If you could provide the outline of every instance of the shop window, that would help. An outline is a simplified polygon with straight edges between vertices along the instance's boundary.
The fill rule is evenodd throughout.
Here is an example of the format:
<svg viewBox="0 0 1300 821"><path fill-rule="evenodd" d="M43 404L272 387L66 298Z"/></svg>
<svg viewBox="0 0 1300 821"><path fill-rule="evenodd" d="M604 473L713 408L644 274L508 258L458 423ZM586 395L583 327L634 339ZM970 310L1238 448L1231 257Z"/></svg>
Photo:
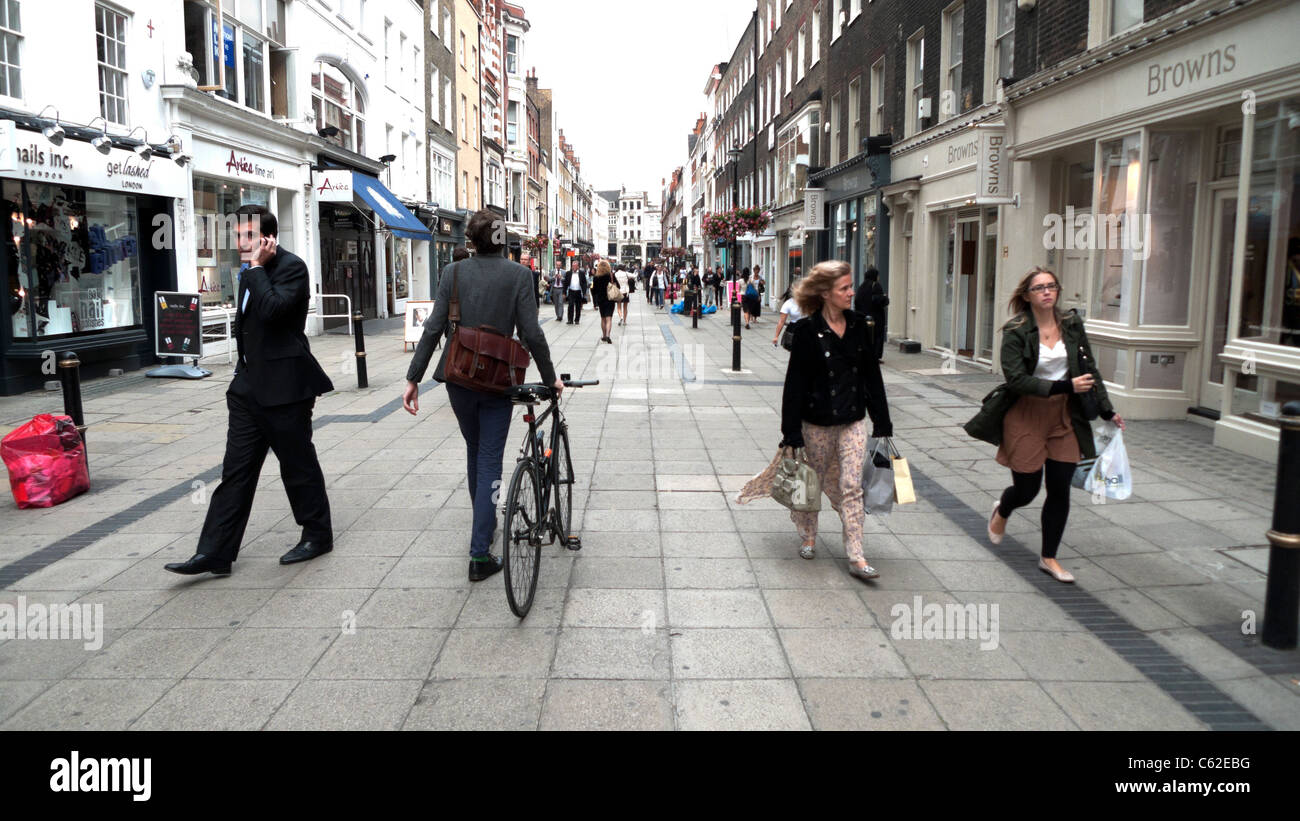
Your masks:
<svg viewBox="0 0 1300 821"><path fill-rule="evenodd" d="M203 305L234 307L238 285L238 276L243 267L235 238L236 220L235 211L244 204L261 205L273 211L269 188L207 178L196 175L194 183L194 201L196 256L200 290L203 295ZM292 220L281 220L281 243L290 241L284 228L292 224Z"/></svg>
<svg viewBox="0 0 1300 821"><path fill-rule="evenodd" d="M1103 344L1093 343L1092 347L1098 369L1104 381L1118 387L1122 388L1127 387L1129 351L1125 349L1120 349L1107 346Z"/></svg>
<svg viewBox="0 0 1300 821"><path fill-rule="evenodd" d="M1280 419L1283 405L1293 401L1300 401L1300 383L1262 377L1259 378L1259 389L1256 393L1242 390L1235 391L1232 402L1232 414L1267 422L1275 422Z"/></svg>
<svg viewBox="0 0 1300 821"><path fill-rule="evenodd" d="M1251 194L1248 209L1244 271L1240 285L1240 322L1238 333L1241 338L1300 348L1300 206L1300 132L1290 124L1300 117L1300 99L1261 108L1258 115L1251 168Z"/></svg>
<svg viewBox="0 0 1300 821"><path fill-rule="evenodd" d="M1128 324L1133 296L1135 261L1133 251L1125 248L1120 240L1126 232L1131 234L1136 229L1125 226L1136 219L1141 170L1140 159L1140 136L1135 134L1101 144L1102 165L1100 206L1096 223L1098 232L1106 232L1106 248L1097 252L1097 283L1094 293L1093 316L1100 320Z"/></svg>
<svg viewBox="0 0 1300 821"><path fill-rule="evenodd" d="M264 44L255 37L244 35L242 48L243 60L244 103L247 107L264 112L265 108L264 86L265 82L264 57Z"/></svg>
<svg viewBox="0 0 1300 821"><path fill-rule="evenodd" d="M127 80L125 51L126 29L126 16L101 5L95 5L96 25L96 45L99 82L100 115L108 122L123 125L127 124Z"/></svg>
<svg viewBox="0 0 1300 821"><path fill-rule="evenodd" d="M1 0L0 5L0 96L22 98L20 52L22 37L19 0Z"/></svg>
<svg viewBox="0 0 1300 821"><path fill-rule="evenodd" d="M339 134L326 139L344 148L364 154L364 98L361 92L341 69L331 64L319 61L314 64L312 79L312 99L317 128L333 126L339 129Z"/></svg>
<svg viewBox="0 0 1300 821"><path fill-rule="evenodd" d="M1109 36L1115 36L1139 25L1143 22L1143 0L1108 0L1110 7L1110 15Z"/></svg>
<svg viewBox="0 0 1300 821"><path fill-rule="evenodd" d="M1147 189L1147 223L1131 238L1143 242L1142 252L1148 254L1143 267L1142 301L1139 321L1141 325L1187 325L1192 272L1194 266L1193 249L1197 187L1200 166L1199 135L1194 132L1152 133L1150 137Z"/></svg>
<svg viewBox="0 0 1300 821"><path fill-rule="evenodd" d="M3 184L4 203L10 214L10 243L6 243L9 257L11 310L14 337L42 338L141 325L139 242L135 197L105 192L6 180Z"/></svg>

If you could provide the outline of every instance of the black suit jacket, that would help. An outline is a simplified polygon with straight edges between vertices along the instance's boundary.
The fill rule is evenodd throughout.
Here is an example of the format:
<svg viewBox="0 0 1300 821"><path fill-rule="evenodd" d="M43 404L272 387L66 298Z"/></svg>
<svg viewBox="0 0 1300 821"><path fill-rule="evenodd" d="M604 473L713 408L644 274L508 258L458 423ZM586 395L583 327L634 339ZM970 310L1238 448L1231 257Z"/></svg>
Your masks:
<svg viewBox="0 0 1300 821"><path fill-rule="evenodd" d="M236 377L230 391L248 393L260 405L268 407L302 401L334 390L332 383L311 352L304 329L310 299L309 274L303 259L279 247L276 253L263 267L250 267L242 273L237 304L238 309L234 329L239 355Z"/></svg>

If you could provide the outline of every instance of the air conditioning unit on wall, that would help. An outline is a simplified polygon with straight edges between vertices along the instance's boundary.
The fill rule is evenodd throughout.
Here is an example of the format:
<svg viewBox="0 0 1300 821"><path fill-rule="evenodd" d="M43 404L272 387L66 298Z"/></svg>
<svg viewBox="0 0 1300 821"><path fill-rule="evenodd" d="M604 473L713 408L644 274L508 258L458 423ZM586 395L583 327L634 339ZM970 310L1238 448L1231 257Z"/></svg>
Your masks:
<svg viewBox="0 0 1300 821"><path fill-rule="evenodd" d="M917 116L921 119L928 119L931 117L932 105L932 98L927 97L918 99L918 109Z"/></svg>

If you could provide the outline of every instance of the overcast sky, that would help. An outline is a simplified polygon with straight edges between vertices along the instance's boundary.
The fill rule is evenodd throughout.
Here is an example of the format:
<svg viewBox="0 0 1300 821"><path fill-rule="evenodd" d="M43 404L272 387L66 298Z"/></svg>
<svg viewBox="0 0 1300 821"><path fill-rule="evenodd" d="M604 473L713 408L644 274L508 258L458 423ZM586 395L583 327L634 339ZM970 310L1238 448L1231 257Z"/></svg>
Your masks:
<svg viewBox="0 0 1300 821"><path fill-rule="evenodd" d="M520 0L531 26L525 42L524 68L536 67L540 87L554 89L555 119L581 160L583 179L597 190L615 189L624 184L630 191L647 190L656 203L660 198L661 180L687 161L687 136L706 103L703 91L713 65L729 59L756 6L755 0L660 0L654 4L629 0Z"/></svg>

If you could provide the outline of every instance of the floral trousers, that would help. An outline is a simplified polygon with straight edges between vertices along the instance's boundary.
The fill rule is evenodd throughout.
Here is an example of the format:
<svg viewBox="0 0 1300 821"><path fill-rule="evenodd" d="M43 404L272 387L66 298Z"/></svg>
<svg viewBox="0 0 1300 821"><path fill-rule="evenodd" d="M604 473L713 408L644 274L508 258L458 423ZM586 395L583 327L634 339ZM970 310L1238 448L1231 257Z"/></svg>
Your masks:
<svg viewBox="0 0 1300 821"><path fill-rule="evenodd" d="M802 422L806 458L820 479L823 492L829 497L833 509L840 514L843 526L843 540L846 553L851 562L864 561L863 546L863 529L865 510L863 499L862 474L866 453L867 431L865 419L850 424L833 426L823 426ZM816 537L818 513L791 511L791 516L805 544L814 542Z"/></svg>

